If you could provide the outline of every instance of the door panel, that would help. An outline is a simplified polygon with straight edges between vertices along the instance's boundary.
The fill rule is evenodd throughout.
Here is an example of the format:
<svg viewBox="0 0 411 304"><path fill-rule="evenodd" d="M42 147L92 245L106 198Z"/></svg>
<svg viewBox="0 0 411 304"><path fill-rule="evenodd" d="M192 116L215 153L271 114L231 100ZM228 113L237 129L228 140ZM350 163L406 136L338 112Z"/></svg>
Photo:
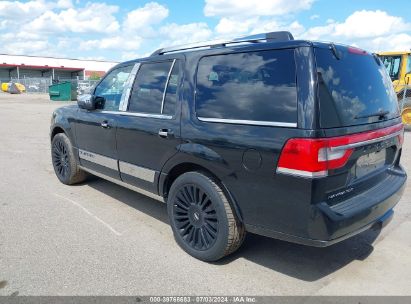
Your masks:
<svg viewBox="0 0 411 304"><path fill-rule="evenodd" d="M112 177L119 179L117 164L118 155L117 154L115 137L116 135L116 119L114 114L110 114L81 110L76 123L76 134L79 151L80 164L85 167ZM107 127L103 127L102 124L107 124Z"/></svg>
<svg viewBox="0 0 411 304"><path fill-rule="evenodd" d="M116 144L116 136L117 120L119 116L118 112L124 91L124 87L128 80L131 71L134 65L130 65L121 66L110 71L102 81L97 86L94 91L94 97L101 97L102 102L97 105L97 109L93 111L84 110L80 110L75 124L77 144L78 144L80 162L82 166L116 179L120 179L118 168L118 158Z"/></svg>
<svg viewBox="0 0 411 304"><path fill-rule="evenodd" d="M163 119L133 116L124 116L118 121L117 138L118 155L120 162L121 177L123 181L143 188L150 191L157 192L157 179L162 167L165 162L177 152L177 146L181 143L179 122L174 119L171 120ZM174 133L166 138L159 137L159 130L168 129Z"/></svg>
<svg viewBox="0 0 411 304"><path fill-rule="evenodd" d="M157 194L157 182L159 174L165 162L177 152L178 146L181 142L179 116L180 118L179 88L181 84L181 67L182 61L173 58L158 62L142 62L132 89L127 112L119 118L117 128L117 145L120 168L121 179L126 182Z"/></svg>

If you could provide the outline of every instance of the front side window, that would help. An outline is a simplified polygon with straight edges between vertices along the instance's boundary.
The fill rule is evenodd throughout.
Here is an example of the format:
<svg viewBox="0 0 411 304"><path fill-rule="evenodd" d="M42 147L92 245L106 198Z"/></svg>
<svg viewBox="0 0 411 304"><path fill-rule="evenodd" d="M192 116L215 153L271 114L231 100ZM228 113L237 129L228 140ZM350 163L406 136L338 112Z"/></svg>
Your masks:
<svg viewBox="0 0 411 304"><path fill-rule="evenodd" d="M407 58L407 65L406 72L407 74L411 74L411 55L408 55Z"/></svg>
<svg viewBox="0 0 411 304"><path fill-rule="evenodd" d="M295 123L297 119L297 104L296 73L293 49L261 51L203 57L199 63L197 76L196 99L196 113L199 118L210 118L259 121Z"/></svg>
<svg viewBox="0 0 411 304"><path fill-rule="evenodd" d="M137 75L130 98L129 111L133 112L153 114L162 114L173 115L175 110L177 91L179 70L179 66L177 60L174 65L172 61L165 61L167 62L147 63L142 64Z"/></svg>
<svg viewBox="0 0 411 304"><path fill-rule="evenodd" d="M94 94L97 97L104 97L103 101L98 106L99 109L106 110L118 110L125 83L127 80L132 69L133 65L128 65L113 70L99 83L95 89Z"/></svg>

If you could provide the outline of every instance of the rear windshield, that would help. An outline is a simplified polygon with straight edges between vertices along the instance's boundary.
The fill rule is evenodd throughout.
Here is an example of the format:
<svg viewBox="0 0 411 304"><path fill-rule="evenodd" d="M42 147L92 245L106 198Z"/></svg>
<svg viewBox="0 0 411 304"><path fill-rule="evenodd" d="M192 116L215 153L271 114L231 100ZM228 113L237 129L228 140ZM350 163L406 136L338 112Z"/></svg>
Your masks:
<svg viewBox="0 0 411 304"><path fill-rule="evenodd" d="M360 50L340 46L336 46L335 52L328 48L315 48L319 87L320 113L321 127L326 128L350 126L371 123L393 118L398 116L398 102L391 81L383 64L378 64L379 61L373 55L361 52Z"/></svg>

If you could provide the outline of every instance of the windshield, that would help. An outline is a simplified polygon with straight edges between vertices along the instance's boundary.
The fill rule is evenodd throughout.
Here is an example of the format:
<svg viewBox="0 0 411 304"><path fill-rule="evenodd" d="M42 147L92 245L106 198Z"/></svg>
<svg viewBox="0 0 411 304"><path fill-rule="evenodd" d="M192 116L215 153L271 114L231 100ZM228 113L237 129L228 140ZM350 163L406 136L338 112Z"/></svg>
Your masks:
<svg viewBox="0 0 411 304"><path fill-rule="evenodd" d="M389 75L392 80L398 80L399 76L400 69L401 63L401 56L391 56L381 55L383 56L379 56L384 65L387 70Z"/></svg>
<svg viewBox="0 0 411 304"><path fill-rule="evenodd" d="M319 88L320 112L320 116L321 126L325 128L339 127L357 125L371 123L393 118L398 116L398 102L390 79L385 68L375 56L356 49L340 46L336 46L335 52L328 48L316 48L315 50Z"/></svg>

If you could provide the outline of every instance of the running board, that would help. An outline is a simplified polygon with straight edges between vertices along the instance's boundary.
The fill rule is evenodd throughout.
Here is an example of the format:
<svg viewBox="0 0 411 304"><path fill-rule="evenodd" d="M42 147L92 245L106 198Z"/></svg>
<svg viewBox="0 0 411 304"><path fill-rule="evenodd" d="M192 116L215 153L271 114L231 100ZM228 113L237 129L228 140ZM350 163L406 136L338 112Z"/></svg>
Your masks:
<svg viewBox="0 0 411 304"><path fill-rule="evenodd" d="M121 186L149 197L159 201L165 203L164 198L160 196L135 186L129 184L111 177L82 166L79 166L79 168L91 174L99 177L106 180L114 183Z"/></svg>

